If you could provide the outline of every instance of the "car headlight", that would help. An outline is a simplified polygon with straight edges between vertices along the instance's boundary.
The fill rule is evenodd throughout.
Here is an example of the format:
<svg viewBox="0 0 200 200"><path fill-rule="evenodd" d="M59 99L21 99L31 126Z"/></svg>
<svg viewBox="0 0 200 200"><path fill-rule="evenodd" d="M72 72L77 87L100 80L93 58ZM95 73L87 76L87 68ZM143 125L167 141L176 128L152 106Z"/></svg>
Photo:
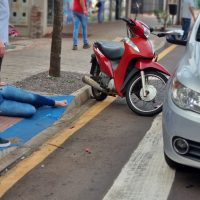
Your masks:
<svg viewBox="0 0 200 200"><path fill-rule="evenodd" d="M196 92L180 83L175 77L172 84L172 99L174 103L178 106L183 109L189 110L200 113L200 93Z"/></svg>
<svg viewBox="0 0 200 200"><path fill-rule="evenodd" d="M149 27L144 26L146 25L142 25L144 30L144 34L146 38L149 38L150 34L150 30Z"/></svg>

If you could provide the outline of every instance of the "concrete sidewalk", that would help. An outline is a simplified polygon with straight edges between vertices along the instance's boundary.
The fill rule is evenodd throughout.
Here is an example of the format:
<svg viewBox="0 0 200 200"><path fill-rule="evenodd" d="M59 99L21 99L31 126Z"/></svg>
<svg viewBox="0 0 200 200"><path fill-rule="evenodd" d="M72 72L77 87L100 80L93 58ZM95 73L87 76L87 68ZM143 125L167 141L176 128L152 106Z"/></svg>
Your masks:
<svg viewBox="0 0 200 200"><path fill-rule="evenodd" d="M30 39L25 38L23 39L11 41L8 51L4 59L1 74L1 80L10 83L22 80L31 76L46 71L48 72L50 59L51 38ZM89 73L90 67L90 56L92 53L92 48L88 49L82 49L82 38L80 38L78 51L72 51L72 38L63 38L62 44L61 65L61 71L87 73ZM5 169L17 160L33 151L46 140L60 130L58 129L64 128L56 124L46 130L23 147L4 151L0 151L0 171ZM124 22L120 21L113 21L100 24L89 24L88 31L89 37L89 41L91 44L96 40L102 39L119 41L122 38L126 36L126 27ZM63 117L61 121L65 120L70 122L69 116L67 116L67 112L73 111L73 109L87 101L90 96L89 87L86 86L72 94L76 96L74 101L70 105ZM157 22L157 19L151 15L142 15L137 17L151 27L160 26ZM155 49L159 49L163 47L165 43L165 38L158 38L152 35L151 40ZM64 28L67 35L72 34L72 25Z"/></svg>
<svg viewBox="0 0 200 200"><path fill-rule="evenodd" d="M11 48L8 49L8 52L4 59L1 76L2 80L3 81L11 83L18 81L38 73L49 70L50 54L51 42L51 38L42 38L40 39L25 39L13 41L11 43ZM88 73L90 68L90 56L92 52L92 48L86 50L82 48L82 38L79 39L79 51L72 51L72 38L63 38L62 43L61 66L61 71L70 71L75 72ZM104 39L110 40L114 40L122 38L126 36L126 27L124 22L120 20L121 21L108 22L100 24L97 23L93 24L89 24L88 31L89 35L89 42L92 44L95 40ZM159 25L156 18L151 15L145 15L137 17L143 21L150 26L154 27ZM164 38L158 38L152 35L151 40L155 49L159 49L164 44L165 40ZM67 26L69 27L65 27L65 32L72 35L72 26ZM19 71L22 72L24 73L19 73Z"/></svg>

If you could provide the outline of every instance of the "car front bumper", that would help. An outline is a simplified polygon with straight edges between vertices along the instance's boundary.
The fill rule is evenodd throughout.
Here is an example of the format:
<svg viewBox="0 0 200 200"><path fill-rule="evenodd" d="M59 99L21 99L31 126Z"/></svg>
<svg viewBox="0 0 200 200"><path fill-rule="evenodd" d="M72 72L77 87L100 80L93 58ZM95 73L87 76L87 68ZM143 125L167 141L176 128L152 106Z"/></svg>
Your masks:
<svg viewBox="0 0 200 200"><path fill-rule="evenodd" d="M164 104L163 109L162 126L164 147L164 151L168 158L177 163L197 168L200 168L200 114L190 111L181 109L174 104L171 98L171 96L170 92L169 92ZM189 142L189 153L185 155L181 155L176 152L173 147L173 138L177 138L178 137L182 138Z"/></svg>

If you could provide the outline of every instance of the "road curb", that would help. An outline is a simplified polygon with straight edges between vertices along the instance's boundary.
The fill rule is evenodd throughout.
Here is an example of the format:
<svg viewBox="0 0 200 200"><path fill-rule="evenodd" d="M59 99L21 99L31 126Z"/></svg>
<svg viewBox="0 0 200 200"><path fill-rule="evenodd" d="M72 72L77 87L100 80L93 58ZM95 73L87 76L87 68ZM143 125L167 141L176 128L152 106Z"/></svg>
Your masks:
<svg viewBox="0 0 200 200"><path fill-rule="evenodd" d="M83 104L91 97L90 86L87 86L87 85L83 87L71 94L73 96L75 96L75 98L69 106L67 110L68 112L72 110L74 108L78 106L81 106Z"/></svg>

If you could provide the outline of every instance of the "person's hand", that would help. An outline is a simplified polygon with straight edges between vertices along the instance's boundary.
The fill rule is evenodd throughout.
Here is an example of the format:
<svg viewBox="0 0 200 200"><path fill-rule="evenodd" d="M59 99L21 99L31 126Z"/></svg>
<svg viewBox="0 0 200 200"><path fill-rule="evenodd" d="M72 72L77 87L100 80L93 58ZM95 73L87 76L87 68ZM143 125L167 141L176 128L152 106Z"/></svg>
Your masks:
<svg viewBox="0 0 200 200"><path fill-rule="evenodd" d="M55 101L55 106L62 107L64 107L68 105L68 102L65 100L61 100L59 101Z"/></svg>
<svg viewBox="0 0 200 200"><path fill-rule="evenodd" d="M0 41L0 57L4 57L3 56L5 53L5 47L4 43Z"/></svg>
<svg viewBox="0 0 200 200"><path fill-rule="evenodd" d="M88 10L86 9L85 8L84 13L87 17L88 15Z"/></svg>
<svg viewBox="0 0 200 200"><path fill-rule="evenodd" d="M4 82L0 82L0 86L4 86L8 85L8 84Z"/></svg>

